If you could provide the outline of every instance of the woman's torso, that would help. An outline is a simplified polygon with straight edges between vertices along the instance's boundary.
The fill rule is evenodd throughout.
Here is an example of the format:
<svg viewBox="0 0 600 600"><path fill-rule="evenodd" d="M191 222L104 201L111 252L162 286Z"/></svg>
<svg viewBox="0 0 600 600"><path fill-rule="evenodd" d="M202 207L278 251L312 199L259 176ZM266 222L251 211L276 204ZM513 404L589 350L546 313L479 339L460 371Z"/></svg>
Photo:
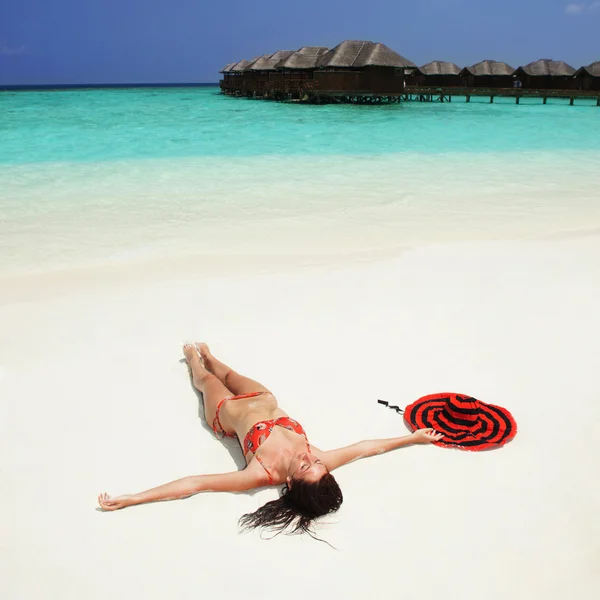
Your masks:
<svg viewBox="0 0 600 600"><path fill-rule="evenodd" d="M271 393L265 392L258 396L227 401L223 403L220 415L225 427L234 429L245 453L246 463L250 465L256 454L260 454L261 460L270 470L276 483L281 481L282 451L297 447L299 451L309 446L305 436L281 426L274 426L259 447L255 447L254 452L243 448L244 441L248 433L257 423L276 420L289 415L279 407L276 399Z"/></svg>
<svg viewBox="0 0 600 600"><path fill-rule="evenodd" d="M281 417L288 416L285 412L279 408L275 395L265 392L259 395L247 398L233 399L225 401L222 406L220 412L220 419L226 429L229 430L233 429L240 440L243 440L247 433L256 423Z"/></svg>

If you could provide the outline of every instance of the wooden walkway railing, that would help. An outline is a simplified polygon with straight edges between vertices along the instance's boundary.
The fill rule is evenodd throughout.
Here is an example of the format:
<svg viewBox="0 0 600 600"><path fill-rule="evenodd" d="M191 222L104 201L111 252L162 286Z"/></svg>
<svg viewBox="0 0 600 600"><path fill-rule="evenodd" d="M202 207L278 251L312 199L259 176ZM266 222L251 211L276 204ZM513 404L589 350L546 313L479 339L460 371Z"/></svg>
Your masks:
<svg viewBox="0 0 600 600"><path fill-rule="evenodd" d="M600 90L544 90L517 88L486 88L438 87L406 86L403 95L403 100L413 100L425 102L451 102L454 96L466 97L466 102L470 102L471 97L489 97L491 104L496 97L514 97L518 105L521 98L541 98L546 105L548 98L555 98L568 99L573 106L575 99L587 99L596 100L596 105L600 107Z"/></svg>

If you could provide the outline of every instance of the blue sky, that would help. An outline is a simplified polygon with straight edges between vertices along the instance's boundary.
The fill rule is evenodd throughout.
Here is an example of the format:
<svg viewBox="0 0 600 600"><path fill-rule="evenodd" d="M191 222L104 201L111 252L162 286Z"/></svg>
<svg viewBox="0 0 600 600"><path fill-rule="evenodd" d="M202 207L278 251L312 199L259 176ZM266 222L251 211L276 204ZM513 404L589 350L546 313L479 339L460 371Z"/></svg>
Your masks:
<svg viewBox="0 0 600 600"><path fill-rule="evenodd" d="M223 0L219 3L198 0L0 0L0 84L214 82L219 80L218 70L227 63L282 49L296 49L304 45L319 45L331 47L345 39L362 39L382 42L419 65L434 60L449 60L463 67L485 59L503 60L515 67L542 58L564 60L576 68L600 59L600 0L413 0L409 2L402 0L305 0L298 2Z"/></svg>

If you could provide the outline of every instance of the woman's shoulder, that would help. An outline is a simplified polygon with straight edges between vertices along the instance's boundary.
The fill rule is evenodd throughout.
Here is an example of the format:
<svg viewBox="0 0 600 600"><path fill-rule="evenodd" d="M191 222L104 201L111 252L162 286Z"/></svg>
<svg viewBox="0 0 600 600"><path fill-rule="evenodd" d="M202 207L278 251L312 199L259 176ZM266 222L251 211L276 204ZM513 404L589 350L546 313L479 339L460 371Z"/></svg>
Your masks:
<svg viewBox="0 0 600 600"><path fill-rule="evenodd" d="M249 453L246 458L248 462L244 470L256 481L256 487L261 487L269 485L271 480L261 463L260 459L254 453Z"/></svg>

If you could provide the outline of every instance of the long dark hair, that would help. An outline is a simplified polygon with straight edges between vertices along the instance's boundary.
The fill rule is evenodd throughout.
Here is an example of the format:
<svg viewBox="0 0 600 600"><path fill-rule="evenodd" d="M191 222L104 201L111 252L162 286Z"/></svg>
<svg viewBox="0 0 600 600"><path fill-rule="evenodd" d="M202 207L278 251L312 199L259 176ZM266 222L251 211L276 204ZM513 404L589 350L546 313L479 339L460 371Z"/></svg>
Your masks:
<svg viewBox="0 0 600 600"><path fill-rule="evenodd" d="M300 479L294 480L291 486L286 485L283 489L280 498L267 503L253 513L247 513L240 518L239 523L242 530L246 530L262 527L271 531L277 531L276 535L288 529L287 534L298 534L307 533L315 538L310 526L315 518L337 511L343 502L343 496L340 488L334 477L329 473L325 473L318 481L314 482L305 481Z"/></svg>

